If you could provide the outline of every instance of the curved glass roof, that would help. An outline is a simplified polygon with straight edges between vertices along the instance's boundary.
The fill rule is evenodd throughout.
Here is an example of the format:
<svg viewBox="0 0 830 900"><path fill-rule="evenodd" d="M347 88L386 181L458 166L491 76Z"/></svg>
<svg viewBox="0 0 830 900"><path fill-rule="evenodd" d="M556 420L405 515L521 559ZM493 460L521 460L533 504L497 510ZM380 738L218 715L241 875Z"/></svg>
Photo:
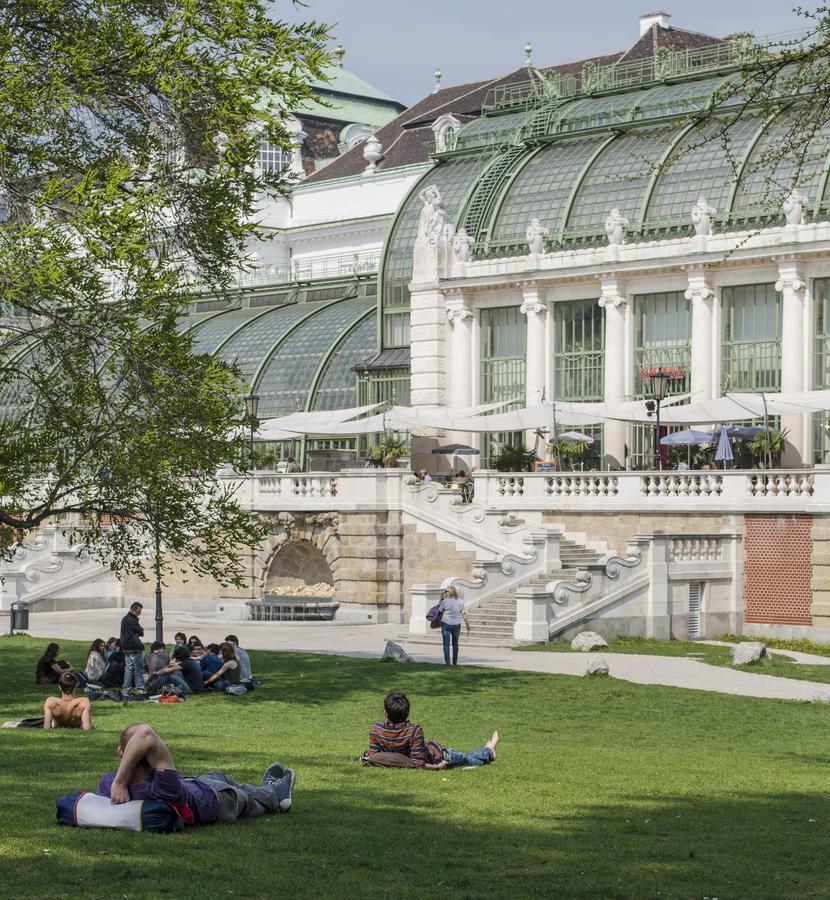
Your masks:
<svg viewBox="0 0 830 900"><path fill-rule="evenodd" d="M387 241L382 262L382 289L385 307L407 306L409 302L408 284L412 275L413 244L417 235L419 217L422 204L418 195L422 188L435 183L441 193L448 222L457 222L466 193L476 184L479 175L490 159L477 153L469 156L458 157L439 164L425 174L415 185L401 207Z"/></svg>
<svg viewBox="0 0 830 900"><path fill-rule="evenodd" d="M259 417L273 417L306 409L316 376L321 374L320 366L327 361L332 350L353 323L375 309L374 299L360 298L329 304L314 315L300 323L275 350L264 364L254 387L260 398ZM362 360L355 359L352 366Z"/></svg>
<svg viewBox="0 0 830 900"><path fill-rule="evenodd" d="M377 332L376 317L373 308L344 336L327 362L314 387L314 394L309 408L313 410L330 410L348 408L355 404L357 375L354 369L356 362L368 359L374 354L376 348Z"/></svg>
<svg viewBox="0 0 830 900"><path fill-rule="evenodd" d="M729 230L779 219L783 194L795 184L809 197L814 215L829 209L830 130L812 130L804 102L764 121L757 112L745 110L724 130L725 116L694 123L686 114L723 99L718 90L732 87L737 75L721 76L657 85L645 89L553 101L526 114L521 132L526 150L505 152L494 157L492 150L447 158L422 177L420 185L435 182L442 191L450 219L456 218L464 197L485 195L498 199L483 205L484 215L466 219L475 231L476 252L488 255L523 253L526 248L525 228L534 217L550 230L549 243L564 246L605 240L604 221L614 206L630 221L629 235L639 240L692 232L691 208L700 196L717 209L716 227ZM420 207L416 189L407 198L388 238L383 283L383 308L407 305L412 250ZM789 148L783 155L779 151L794 122L802 128L793 144L804 146L800 158ZM484 120L465 127L466 134L486 129ZM728 102L740 103L740 89Z"/></svg>
<svg viewBox="0 0 830 900"><path fill-rule="evenodd" d="M338 288L339 298L334 300L294 303L266 308L235 308L213 313L198 312L181 320L180 329L192 331L195 352L212 354L238 367L254 392L260 394L259 417L271 417L299 410L348 408L355 405L357 377L353 367L367 361L376 350L375 297L353 298L354 283Z"/></svg>

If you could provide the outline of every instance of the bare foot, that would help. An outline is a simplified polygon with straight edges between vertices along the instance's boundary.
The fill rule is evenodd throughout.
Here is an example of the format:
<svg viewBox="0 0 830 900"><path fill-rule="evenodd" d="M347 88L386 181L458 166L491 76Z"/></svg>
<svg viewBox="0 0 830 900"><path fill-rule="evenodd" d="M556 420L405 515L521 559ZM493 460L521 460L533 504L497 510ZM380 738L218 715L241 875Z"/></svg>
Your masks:
<svg viewBox="0 0 830 900"><path fill-rule="evenodd" d="M496 748L500 738L499 732L495 729L490 739L485 746L491 750L493 754L494 761L496 757Z"/></svg>

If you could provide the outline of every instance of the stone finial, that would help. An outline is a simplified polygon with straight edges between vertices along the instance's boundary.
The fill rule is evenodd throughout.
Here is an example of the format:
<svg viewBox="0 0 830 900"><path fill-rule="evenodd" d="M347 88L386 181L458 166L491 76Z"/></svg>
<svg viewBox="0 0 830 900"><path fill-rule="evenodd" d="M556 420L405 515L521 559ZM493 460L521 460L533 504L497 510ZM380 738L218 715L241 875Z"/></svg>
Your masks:
<svg viewBox="0 0 830 900"><path fill-rule="evenodd" d="M470 257L470 250L472 243L472 237L467 233L466 229L463 225L455 234L452 241L452 246L455 253L455 258L457 262L464 263L468 262Z"/></svg>
<svg viewBox="0 0 830 900"><path fill-rule="evenodd" d="M442 76L441 68L437 67L434 71L435 87L434 85L433 93L438 93L440 89L441 82Z"/></svg>
<svg viewBox="0 0 830 900"><path fill-rule="evenodd" d="M608 239L609 246L618 246L624 243L626 229L629 225L629 221L621 214L618 208L613 208L607 218L605 224L605 228Z"/></svg>
<svg viewBox="0 0 830 900"><path fill-rule="evenodd" d="M691 219L697 236L703 236L712 234L712 218L716 213L716 209L708 204L705 198L700 196L691 210Z"/></svg>
<svg viewBox="0 0 830 900"><path fill-rule="evenodd" d="M532 57L533 47L531 42L527 41L524 47L525 59L525 64L527 68L532 68Z"/></svg>
<svg viewBox="0 0 830 900"><path fill-rule="evenodd" d="M794 188L788 195L784 201L782 207L785 217L787 226L801 225L805 224L804 215L804 208L809 202L809 198L797 188Z"/></svg>
<svg viewBox="0 0 830 900"><path fill-rule="evenodd" d="M378 162L383 159L384 153L382 144L375 135L372 135L366 140L363 151L363 156L368 164L365 172L372 175L377 169Z"/></svg>
<svg viewBox="0 0 830 900"><path fill-rule="evenodd" d="M345 49L342 44L338 43L332 51L331 55L334 60L336 65L343 68L343 60L346 53Z"/></svg>
<svg viewBox="0 0 830 900"><path fill-rule="evenodd" d="M544 239L549 233L549 229L543 226L538 218L533 218L526 228L526 236L528 244L528 249L530 254L541 254L544 250Z"/></svg>

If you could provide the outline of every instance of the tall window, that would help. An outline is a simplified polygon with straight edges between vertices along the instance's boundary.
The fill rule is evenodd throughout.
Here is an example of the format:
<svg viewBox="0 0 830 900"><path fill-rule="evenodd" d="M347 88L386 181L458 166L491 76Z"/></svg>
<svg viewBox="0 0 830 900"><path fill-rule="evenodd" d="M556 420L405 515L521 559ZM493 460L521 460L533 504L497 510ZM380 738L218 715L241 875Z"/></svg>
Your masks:
<svg viewBox="0 0 830 900"><path fill-rule="evenodd" d="M554 400L592 402L602 400L604 391L604 313L596 299L554 303ZM603 456L603 426L598 424L582 426L575 430L593 437L594 441L577 464L593 468L598 466ZM573 430L563 426L558 431Z"/></svg>
<svg viewBox="0 0 830 900"><path fill-rule="evenodd" d="M524 406L526 383L526 318L517 306L499 308L482 310L480 320L481 344L481 372L480 395L483 403L505 400L516 401L497 412ZM490 458L498 453L501 448L508 444L516 445L522 442L522 432L510 432L485 435L482 464L488 466Z"/></svg>
<svg viewBox="0 0 830 900"><path fill-rule="evenodd" d="M271 174L278 174L290 168L292 158L292 154L276 144L264 139L260 139L257 157L257 163L261 172Z"/></svg>
<svg viewBox="0 0 830 900"><path fill-rule="evenodd" d="M570 401L601 401L603 397L604 377L604 314L596 299L556 303L554 307L554 338L555 398Z"/></svg>
<svg viewBox="0 0 830 900"><path fill-rule="evenodd" d="M634 296L635 338L633 383L635 397L649 397L650 385L643 377L643 370L655 368L673 368L684 372L684 377L669 381L669 394L688 394L690 382L691 305L681 291L640 295ZM631 425L628 434L630 461L635 468L652 468L655 452L655 432L652 425ZM664 428L662 434L678 429Z"/></svg>
<svg viewBox="0 0 830 900"><path fill-rule="evenodd" d="M642 370L661 367L679 368L686 373L684 378L671 380L669 390L672 394L688 393L690 381L691 307L683 292L678 291L635 296L634 305L636 328L636 338L634 360L634 393L639 396L648 395L649 387L642 377Z"/></svg>
<svg viewBox="0 0 830 900"><path fill-rule="evenodd" d="M737 391L759 392L780 390L781 376L781 315L780 296L772 283L724 288L722 292L723 324L722 392Z"/></svg>
<svg viewBox="0 0 830 900"><path fill-rule="evenodd" d="M813 389L830 389L830 279L824 278L813 281L813 292L815 315L814 336ZM830 461L830 418L826 412L813 414L813 431L814 463L824 463Z"/></svg>
<svg viewBox="0 0 830 900"><path fill-rule="evenodd" d="M410 339L410 318L408 309L403 311L384 309L383 314L383 347L388 348L409 347Z"/></svg>

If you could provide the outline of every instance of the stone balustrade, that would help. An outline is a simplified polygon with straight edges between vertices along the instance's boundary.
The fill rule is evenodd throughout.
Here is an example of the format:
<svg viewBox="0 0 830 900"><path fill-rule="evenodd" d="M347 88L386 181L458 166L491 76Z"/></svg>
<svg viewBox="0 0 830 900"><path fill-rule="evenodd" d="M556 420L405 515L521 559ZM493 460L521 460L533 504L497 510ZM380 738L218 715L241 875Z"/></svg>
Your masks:
<svg viewBox="0 0 830 900"><path fill-rule="evenodd" d="M483 470L475 474L474 505L482 509L597 512L620 511L644 512L651 511L749 513L753 512L830 513L830 469L805 470L720 470L685 472L572 472L509 474ZM399 509L418 500L412 492L411 474L402 470L353 469L334 473L307 473L287 474L257 473L250 477L229 476L238 482L238 497L241 503L263 510ZM445 489L435 482L428 485L430 494L447 495L457 506L458 492Z"/></svg>

